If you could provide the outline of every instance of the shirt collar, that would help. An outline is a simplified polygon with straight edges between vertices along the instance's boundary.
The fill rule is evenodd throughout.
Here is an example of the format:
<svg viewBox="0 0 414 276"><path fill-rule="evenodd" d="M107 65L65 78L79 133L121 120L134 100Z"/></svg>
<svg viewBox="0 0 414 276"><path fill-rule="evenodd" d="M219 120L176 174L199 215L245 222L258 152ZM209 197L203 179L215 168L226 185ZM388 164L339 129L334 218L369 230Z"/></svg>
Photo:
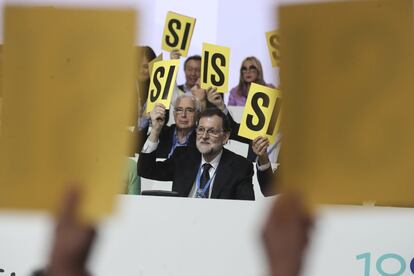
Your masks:
<svg viewBox="0 0 414 276"><path fill-rule="evenodd" d="M174 131L174 135L176 143L182 145L186 145L188 144L190 135L193 133L194 129L193 129L187 134L185 138L185 142L181 144L179 141L178 137L177 136L177 128L175 128Z"/></svg>
<svg viewBox="0 0 414 276"><path fill-rule="evenodd" d="M204 158L202 154L201 166L203 166L203 164L207 163L211 164L212 167L216 170L220 161L221 157L223 153L223 148L220 153L210 162L207 162Z"/></svg>

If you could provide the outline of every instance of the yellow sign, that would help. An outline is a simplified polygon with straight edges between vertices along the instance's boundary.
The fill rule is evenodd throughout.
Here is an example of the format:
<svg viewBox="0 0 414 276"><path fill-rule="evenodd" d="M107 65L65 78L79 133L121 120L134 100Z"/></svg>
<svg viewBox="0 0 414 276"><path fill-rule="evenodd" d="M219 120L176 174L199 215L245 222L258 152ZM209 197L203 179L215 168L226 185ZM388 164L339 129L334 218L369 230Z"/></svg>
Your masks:
<svg viewBox="0 0 414 276"><path fill-rule="evenodd" d="M276 67L279 66L280 58L280 36L278 31L277 30L275 31L266 32L265 34L269 53L272 65L272 67Z"/></svg>
<svg viewBox="0 0 414 276"><path fill-rule="evenodd" d="M412 28L412 7L411 0L387 1L358 1L288 6L281 7L279 12L281 39L281 53L283 57L281 81L284 93L283 122L282 132L284 136L282 151L281 191L293 189L302 191L310 203L359 204L369 200L381 205L402 206L414 206L413 166L414 162L414 110L412 106L414 99L414 70Z"/></svg>
<svg viewBox="0 0 414 276"><path fill-rule="evenodd" d="M163 55L162 53L160 54L155 58L149 62L148 67L149 65L149 75L151 76L154 65L156 62L164 60L163 59Z"/></svg>
<svg viewBox="0 0 414 276"><path fill-rule="evenodd" d="M146 112L150 112L154 107L156 103L161 103L168 109L169 109L171 101L179 65L179 60L163 60L155 63L152 71L150 85L148 95Z"/></svg>
<svg viewBox="0 0 414 276"><path fill-rule="evenodd" d="M162 44L162 49L166 51L179 50L182 57L186 57L188 53L196 19L191 17L185 16L171 11L167 13L163 35Z"/></svg>
<svg viewBox="0 0 414 276"><path fill-rule="evenodd" d="M0 146L0 208L32 208L56 210L68 185L81 185L82 199L80 213L86 219L95 219L108 213L112 208L115 194L123 190L122 179L125 163L125 154L129 146L125 127L133 110L132 93L134 86L136 52L134 48L135 13L130 10L61 9L37 7L5 7L4 58L3 124Z"/></svg>
<svg viewBox="0 0 414 276"><path fill-rule="evenodd" d="M243 137L253 140L259 136L267 136L271 144L273 143L280 126L281 114L281 94L279 90L258 84L252 83L249 90L245 108L242 117L238 134Z"/></svg>
<svg viewBox="0 0 414 276"><path fill-rule="evenodd" d="M228 78L229 72L230 52L230 48L226 47L203 43L201 71L201 88L206 89L213 87L217 88L217 92L228 92Z"/></svg>

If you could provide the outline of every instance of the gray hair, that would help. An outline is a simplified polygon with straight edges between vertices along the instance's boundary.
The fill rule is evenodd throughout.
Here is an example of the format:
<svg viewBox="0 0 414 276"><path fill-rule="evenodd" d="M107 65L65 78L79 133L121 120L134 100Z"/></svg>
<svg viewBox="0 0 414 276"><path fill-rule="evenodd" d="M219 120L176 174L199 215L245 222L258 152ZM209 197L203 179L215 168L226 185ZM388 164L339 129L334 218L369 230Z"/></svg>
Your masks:
<svg viewBox="0 0 414 276"><path fill-rule="evenodd" d="M196 115L198 119L198 117L201 112L201 106L200 102L198 98L191 94L180 94L175 100L174 104L173 105L175 109L183 97L184 98L189 98L193 101L195 108Z"/></svg>

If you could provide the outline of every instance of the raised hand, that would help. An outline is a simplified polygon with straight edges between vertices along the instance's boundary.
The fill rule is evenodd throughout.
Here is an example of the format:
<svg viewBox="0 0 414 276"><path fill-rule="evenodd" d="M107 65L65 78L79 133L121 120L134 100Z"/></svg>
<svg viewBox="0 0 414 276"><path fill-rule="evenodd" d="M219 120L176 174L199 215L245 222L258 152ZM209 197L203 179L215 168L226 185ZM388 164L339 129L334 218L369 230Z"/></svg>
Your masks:
<svg viewBox="0 0 414 276"><path fill-rule="evenodd" d="M159 132L165 123L166 109L164 105L159 103L158 102L150 113L151 122L152 126L152 129Z"/></svg>
<svg viewBox="0 0 414 276"><path fill-rule="evenodd" d="M269 145L269 141L267 137L263 136L259 136L255 138L252 143L252 149L254 153L258 156L258 161L259 165L263 165L269 163L270 161L268 156L267 149Z"/></svg>
<svg viewBox="0 0 414 276"><path fill-rule="evenodd" d="M207 89L207 100L221 110L224 111L225 107L224 100L222 96L217 90L216 88L211 87Z"/></svg>
<svg viewBox="0 0 414 276"><path fill-rule="evenodd" d="M94 226L80 223L76 215L80 200L80 196L79 191L71 188L65 196L57 218L57 221L54 240L48 266L45 275L80 276L90 275L87 272L86 266L88 259L96 234Z"/></svg>
<svg viewBox="0 0 414 276"><path fill-rule="evenodd" d="M170 58L171 60L176 59L180 59L181 55L180 51L177 49L175 49L171 51L170 54Z"/></svg>
<svg viewBox="0 0 414 276"><path fill-rule="evenodd" d="M301 270L303 255L308 243L310 229L312 228L313 223L313 219L306 211L301 200L297 195L287 194L282 194L277 197L264 228L263 235L264 246L266 250L272 276L298 276Z"/></svg>

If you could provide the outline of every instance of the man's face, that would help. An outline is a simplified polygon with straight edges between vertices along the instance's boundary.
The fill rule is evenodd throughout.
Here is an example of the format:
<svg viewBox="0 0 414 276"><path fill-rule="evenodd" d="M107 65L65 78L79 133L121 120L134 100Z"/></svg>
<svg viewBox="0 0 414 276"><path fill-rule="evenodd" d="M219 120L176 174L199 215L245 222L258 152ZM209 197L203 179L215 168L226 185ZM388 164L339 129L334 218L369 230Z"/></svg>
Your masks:
<svg viewBox="0 0 414 276"><path fill-rule="evenodd" d="M187 63L184 70L185 71L186 85L190 88L191 88L195 85L197 81L200 76L201 66L201 61L192 59L187 62Z"/></svg>
<svg viewBox="0 0 414 276"><path fill-rule="evenodd" d="M184 129L193 128L195 125L195 106L193 100L189 97L182 97L177 103L175 107L174 114L174 118L176 125L176 127L180 129Z"/></svg>
<svg viewBox="0 0 414 276"><path fill-rule="evenodd" d="M229 138L229 133L224 132L221 117L215 115L211 117L203 117L199 120L199 124L197 128L197 134L196 145L198 150L204 155L210 156L214 156L220 152L225 144Z"/></svg>

